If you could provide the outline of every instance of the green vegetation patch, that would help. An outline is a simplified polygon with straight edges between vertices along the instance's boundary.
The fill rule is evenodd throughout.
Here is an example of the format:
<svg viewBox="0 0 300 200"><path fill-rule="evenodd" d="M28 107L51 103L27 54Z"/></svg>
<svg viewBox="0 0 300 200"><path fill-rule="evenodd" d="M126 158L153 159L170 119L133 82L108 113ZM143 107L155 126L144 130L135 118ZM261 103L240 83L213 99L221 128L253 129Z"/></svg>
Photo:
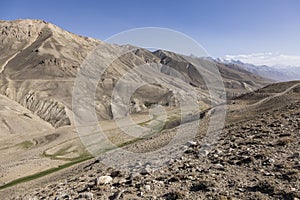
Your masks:
<svg viewBox="0 0 300 200"><path fill-rule="evenodd" d="M22 143L18 144L23 148L27 149L32 147L33 145L34 147L34 143L31 141L25 140L27 141L23 141Z"/></svg>
<svg viewBox="0 0 300 200"><path fill-rule="evenodd" d="M33 180L58 171L71 166L78 163L85 161L92 158L91 156L87 156L89 157L85 157L77 159L62 165L58 166L59 167L49 169L35 174L19 178L1 186L0 185L0 190L6 188L25 182Z"/></svg>

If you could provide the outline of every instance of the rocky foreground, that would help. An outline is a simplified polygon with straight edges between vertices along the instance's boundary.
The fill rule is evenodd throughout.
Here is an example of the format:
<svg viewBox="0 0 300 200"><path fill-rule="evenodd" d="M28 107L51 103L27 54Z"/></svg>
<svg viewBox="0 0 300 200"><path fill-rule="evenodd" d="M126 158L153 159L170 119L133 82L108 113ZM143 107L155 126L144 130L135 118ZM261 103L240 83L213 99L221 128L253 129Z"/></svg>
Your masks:
<svg viewBox="0 0 300 200"><path fill-rule="evenodd" d="M7 194L13 199L150 199L285 199L300 200L300 111L300 84L296 82L291 82L283 85L277 84L269 86L254 93L230 101L228 105L228 113L226 125L212 151L206 156L200 156L199 152L201 145L201 140L204 129L199 130L199 134L194 140L183 146L184 152L180 157L172 160L164 167L156 171L147 170L146 165L143 170L135 172L121 171L106 167L98 160L90 161L61 174L61 180L53 181L34 189L21 194L9 189ZM141 141L134 146L151 146L151 137L148 141Z"/></svg>

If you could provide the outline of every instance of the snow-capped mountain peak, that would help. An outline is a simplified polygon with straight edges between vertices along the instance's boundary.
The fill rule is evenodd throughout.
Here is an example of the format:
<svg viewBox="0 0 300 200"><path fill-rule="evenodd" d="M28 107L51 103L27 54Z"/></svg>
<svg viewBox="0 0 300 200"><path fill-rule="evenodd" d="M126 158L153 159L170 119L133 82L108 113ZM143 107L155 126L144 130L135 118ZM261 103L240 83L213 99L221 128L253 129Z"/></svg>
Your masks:
<svg viewBox="0 0 300 200"><path fill-rule="evenodd" d="M232 59L235 56L226 56L224 57L220 57L215 59L215 61L225 64L230 65L238 65L244 69L252 73L271 79L279 81L281 81L300 80L300 67L296 66L292 66L287 64L286 65L280 64L275 64L270 66L261 64L262 65L257 65L249 63L244 62L239 59ZM238 58L238 56L236 56L236 58Z"/></svg>

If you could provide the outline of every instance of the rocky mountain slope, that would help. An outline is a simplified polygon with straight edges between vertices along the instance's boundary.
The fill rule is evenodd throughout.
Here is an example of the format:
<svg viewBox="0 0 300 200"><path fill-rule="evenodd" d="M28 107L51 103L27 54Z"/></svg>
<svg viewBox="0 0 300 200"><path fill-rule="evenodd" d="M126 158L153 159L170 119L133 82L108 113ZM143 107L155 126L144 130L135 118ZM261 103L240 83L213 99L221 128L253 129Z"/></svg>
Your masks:
<svg viewBox="0 0 300 200"><path fill-rule="evenodd" d="M5 137L10 137L10 136L15 134L19 135L23 135L24 133L24 129L29 131L32 132L39 132L48 130L52 130L53 128L52 126L38 117L34 115L27 109L23 107L17 103L2 95L0 95L0 122L1 120L0 128L1 140ZM33 122L34 126L31 125ZM4 148L4 146L1 147Z"/></svg>
<svg viewBox="0 0 300 200"><path fill-rule="evenodd" d="M75 35L47 22L38 20L18 20L14 21L0 21L0 73L0 93L19 103L55 127L65 126L71 124L70 116L72 112L71 103L71 94L73 87L73 83L81 64L88 54L98 45L102 46L112 51L127 48L115 45L110 45L100 41ZM182 74L186 82L194 86L202 96L207 96L207 89L205 89L205 84L200 74L194 74L195 66L181 56L174 53L163 51L158 51L153 53L145 49L137 48L116 61L108 68L107 73L100 81L96 97L96 101L98 105L96 109L100 119L109 119L113 118L108 102L111 95L112 89L120 77L127 71L133 67L149 63L162 63L169 66ZM217 64L225 83L228 95L230 96L246 92L260 87L271 82L241 69L231 69L222 64ZM149 84L148 89L161 91L160 95L154 99L147 99L148 94L138 93L142 100L140 107L144 108L144 102L149 101L156 103L160 102L167 104L168 99L162 101L162 96L166 96L169 90ZM176 76L167 73L166 69L162 69L161 74L176 80ZM185 70L186 65L190 65L188 71Z"/></svg>
<svg viewBox="0 0 300 200"><path fill-rule="evenodd" d="M194 140L182 146L184 154L172 160L164 167L156 171L147 170L147 165L140 171L119 171L105 166L96 160L89 161L60 173L29 183L25 183L2 192L11 195L11 199L128 199L267 199L300 199L299 177L300 167L299 144L300 140L299 136L300 82L279 83L271 85L254 92L236 98L228 103L228 115L226 119L226 125L212 151L206 156L201 155L202 138L206 131L208 117L202 118L198 135ZM157 145L157 141L169 140L175 130L171 129L155 137L129 145L126 149L137 152L151 151L153 147ZM183 124L186 128L189 132L189 124ZM28 188L34 188L29 191Z"/></svg>
<svg viewBox="0 0 300 200"><path fill-rule="evenodd" d="M74 78L81 63L87 54L100 42L89 38L80 37L63 30L47 22L36 20L19 20L15 21L4 21L0 22L0 38L1 44L0 73L0 92L30 110L43 119L55 127L71 124L66 112L66 109L70 109L70 99L72 88L72 77Z"/></svg>

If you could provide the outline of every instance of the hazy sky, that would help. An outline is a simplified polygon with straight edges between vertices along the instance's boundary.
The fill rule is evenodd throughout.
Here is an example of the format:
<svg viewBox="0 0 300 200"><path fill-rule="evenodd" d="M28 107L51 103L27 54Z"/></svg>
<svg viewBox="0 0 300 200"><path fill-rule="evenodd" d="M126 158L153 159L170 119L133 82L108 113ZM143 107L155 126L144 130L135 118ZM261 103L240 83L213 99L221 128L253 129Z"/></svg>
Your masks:
<svg viewBox="0 0 300 200"><path fill-rule="evenodd" d="M21 18L27 18L42 19L53 23L67 30L81 35L88 36L103 40L119 32L134 28L145 27L161 27L173 29L185 33L200 43L208 52L211 56L216 57L228 55L250 55L260 53L264 53L278 55L283 55L300 56L300 0L196 0L192 1L184 0L179 1L175 0L107 0L103 1L73 0L62 0L36 1L32 0L22 1L8 0L0 2L0 19L9 20Z"/></svg>

